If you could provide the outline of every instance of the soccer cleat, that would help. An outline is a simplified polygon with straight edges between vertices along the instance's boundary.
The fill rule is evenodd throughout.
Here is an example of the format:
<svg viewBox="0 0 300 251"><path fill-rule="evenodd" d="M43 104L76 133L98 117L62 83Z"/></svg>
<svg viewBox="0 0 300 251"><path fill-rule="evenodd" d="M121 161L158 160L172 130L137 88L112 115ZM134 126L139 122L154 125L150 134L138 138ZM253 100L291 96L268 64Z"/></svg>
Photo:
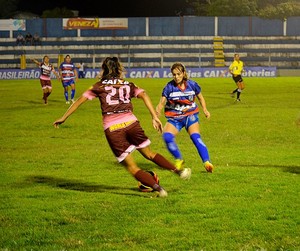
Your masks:
<svg viewBox="0 0 300 251"><path fill-rule="evenodd" d="M191 176L191 169L189 168L184 168L180 173L180 178L184 180L189 180Z"/></svg>
<svg viewBox="0 0 300 251"><path fill-rule="evenodd" d="M237 100L236 98L236 102L240 102L242 101L238 98Z"/></svg>
<svg viewBox="0 0 300 251"><path fill-rule="evenodd" d="M70 103L70 101L66 101L66 104L69 105Z"/></svg>
<svg viewBox="0 0 300 251"><path fill-rule="evenodd" d="M177 169L179 170L183 170L184 168L184 160L180 159L176 159L174 164Z"/></svg>
<svg viewBox="0 0 300 251"><path fill-rule="evenodd" d="M71 99L71 102L72 104L75 103L74 99Z"/></svg>
<svg viewBox="0 0 300 251"><path fill-rule="evenodd" d="M214 166L208 161L207 160L204 164L204 166L207 172L208 172L212 173L213 171Z"/></svg>
<svg viewBox="0 0 300 251"><path fill-rule="evenodd" d="M159 197L163 198L168 196L168 195L167 191L162 188L159 192L158 197Z"/></svg>

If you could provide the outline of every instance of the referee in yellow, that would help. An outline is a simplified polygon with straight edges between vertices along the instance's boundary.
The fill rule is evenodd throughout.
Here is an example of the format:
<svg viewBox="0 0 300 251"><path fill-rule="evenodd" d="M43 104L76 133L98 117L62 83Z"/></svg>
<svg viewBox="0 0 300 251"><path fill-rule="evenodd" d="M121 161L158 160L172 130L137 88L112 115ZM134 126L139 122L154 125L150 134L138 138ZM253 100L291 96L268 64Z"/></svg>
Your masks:
<svg viewBox="0 0 300 251"><path fill-rule="evenodd" d="M241 93L244 88L245 88L245 84L244 83L241 75L244 70L243 68L244 64L240 59L239 54L235 53L237 54L234 54L234 60L230 66L229 67L229 71L232 75L233 79L235 82L237 86L237 87L231 94L231 95L233 98L236 92L237 94L237 96L236 101L239 102L241 101L240 98Z"/></svg>

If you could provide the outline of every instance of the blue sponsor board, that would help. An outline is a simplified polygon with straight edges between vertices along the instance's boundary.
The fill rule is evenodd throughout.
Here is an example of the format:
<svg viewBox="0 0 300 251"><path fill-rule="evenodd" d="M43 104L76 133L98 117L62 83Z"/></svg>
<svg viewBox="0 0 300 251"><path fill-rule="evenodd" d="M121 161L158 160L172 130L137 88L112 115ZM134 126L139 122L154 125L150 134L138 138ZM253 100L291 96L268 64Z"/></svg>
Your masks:
<svg viewBox="0 0 300 251"><path fill-rule="evenodd" d="M131 68L127 70L125 77L128 78L173 78L169 68ZM230 73L227 72L228 68L187 68L187 71L190 78L203 78L226 77L231 77ZM40 69L29 69L25 70L11 69L0 69L0 79L34 79L39 78L40 74ZM243 77L277 77L277 71L276 67L245 67L245 72L243 73ZM96 78L99 71L95 69L91 69L87 68L85 76L87 78ZM51 78L55 78L54 73Z"/></svg>

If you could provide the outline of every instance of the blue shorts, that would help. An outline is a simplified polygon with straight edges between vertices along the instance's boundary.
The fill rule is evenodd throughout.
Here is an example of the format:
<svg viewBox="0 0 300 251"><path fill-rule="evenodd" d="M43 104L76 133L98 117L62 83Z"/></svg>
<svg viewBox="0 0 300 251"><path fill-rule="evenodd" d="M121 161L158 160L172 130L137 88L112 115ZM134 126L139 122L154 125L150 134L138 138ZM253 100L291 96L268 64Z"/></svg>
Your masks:
<svg viewBox="0 0 300 251"><path fill-rule="evenodd" d="M187 131L189 127L195 123L197 123L199 122L199 118L198 113L195 114L179 118L173 118L175 117L169 118L167 118L167 122L171 123L174 127L175 126L178 131L180 131L184 126Z"/></svg>
<svg viewBox="0 0 300 251"><path fill-rule="evenodd" d="M63 87L67 87L71 85L71 84L75 84L75 83L74 79L71 79L67 81L62 81L62 83Z"/></svg>

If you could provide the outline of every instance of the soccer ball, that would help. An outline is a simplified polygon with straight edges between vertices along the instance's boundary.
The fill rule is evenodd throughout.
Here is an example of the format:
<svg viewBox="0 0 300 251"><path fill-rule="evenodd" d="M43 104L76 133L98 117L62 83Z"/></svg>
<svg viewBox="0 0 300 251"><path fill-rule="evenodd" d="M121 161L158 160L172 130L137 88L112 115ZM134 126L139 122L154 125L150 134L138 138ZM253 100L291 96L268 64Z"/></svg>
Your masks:
<svg viewBox="0 0 300 251"><path fill-rule="evenodd" d="M154 189L150 187L143 184L139 181L138 183L138 187L141 192L152 192L153 190ZM155 180L158 185L159 183L159 178L155 172L151 171L145 171L151 174Z"/></svg>

